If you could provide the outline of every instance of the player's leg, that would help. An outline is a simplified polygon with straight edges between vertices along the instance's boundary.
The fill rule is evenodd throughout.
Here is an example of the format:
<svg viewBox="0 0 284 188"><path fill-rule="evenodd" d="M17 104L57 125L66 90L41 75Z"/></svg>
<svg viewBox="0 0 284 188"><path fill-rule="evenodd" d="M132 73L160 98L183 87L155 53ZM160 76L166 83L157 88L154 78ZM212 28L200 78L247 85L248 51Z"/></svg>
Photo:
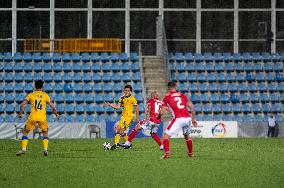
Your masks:
<svg viewBox="0 0 284 188"><path fill-rule="evenodd" d="M191 122L191 118L188 120L190 121L186 120L184 121L185 125L186 126L182 127L183 133L186 143L188 151L188 155L189 157L193 157L193 147L192 138L190 134L190 124L192 123L187 124L189 123L187 122Z"/></svg>
<svg viewBox="0 0 284 188"><path fill-rule="evenodd" d="M162 157L160 158L163 159L170 158L170 153L169 146L170 142L169 144L170 136L170 135L166 133L164 133L163 141L164 149L164 153Z"/></svg>
<svg viewBox="0 0 284 188"><path fill-rule="evenodd" d="M151 123L150 121L149 123L151 130L151 136L159 146L161 151L162 149L163 151L164 147L163 144L160 139L158 135L156 134L158 130L158 127L159 125Z"/></svg>
<svg viewBox="0 0 284 188"><path fill-rule="evenodd" d="M125 125L124 129L127 130L131 125L134 119L134 116L128 116L130 117L126 117L125 120ZM123 135L123 138L125 142L129 140L129 136L127 134L127 133Z"/></svg>
<svg viewBox="0 0 284 188"><path fill-rule="evenodd" d="M121 146L125 148L123 149L127 149L131 148L132 145L131 144L132 140L135 138L138 131L141 130L141 125L138 123L132 130L129 136L127 141L123 144Z"/></svg>
<svg viewBox="0 0 284 188"><path fill-rule="evenodd" d="M39 127L42 131L43 135L43 142L42 140L43 146L43 152L44 156L47 156L48 154L48 146L49 142L48 133L48 125L47 121L42 121L44 122L38 122L39 126Z"/></svg>
<svg viewBox="0 0 284 188"><path fill-rule="evenodd" d="M21 147L20 152L19 150L16 154L17 156L21 156L21 155L26 153L26 149L28 144L28 136L29 132L35 128L36 122L31 120L28 120L25 125L25 127L23 131L23 134L21 143Z"/></svg>

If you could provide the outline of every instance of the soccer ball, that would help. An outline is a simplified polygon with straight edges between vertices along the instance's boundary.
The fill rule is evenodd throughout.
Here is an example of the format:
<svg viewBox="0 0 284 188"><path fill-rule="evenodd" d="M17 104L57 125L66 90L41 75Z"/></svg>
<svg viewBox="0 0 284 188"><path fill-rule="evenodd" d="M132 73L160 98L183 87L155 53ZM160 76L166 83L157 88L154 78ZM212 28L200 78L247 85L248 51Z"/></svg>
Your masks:
<svg viewBox="0 0 284 188"><path fill-rule="evenodd" d="M112 149L111 148L111 143L107 142L104 142L103 147L105 151Z"/></svg>

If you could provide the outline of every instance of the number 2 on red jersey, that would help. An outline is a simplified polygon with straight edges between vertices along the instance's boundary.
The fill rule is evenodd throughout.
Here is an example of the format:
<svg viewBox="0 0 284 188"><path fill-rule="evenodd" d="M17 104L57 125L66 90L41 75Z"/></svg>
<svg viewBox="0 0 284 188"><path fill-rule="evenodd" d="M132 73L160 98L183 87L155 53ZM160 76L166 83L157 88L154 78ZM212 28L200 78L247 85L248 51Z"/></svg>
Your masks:
<svg viewBox="0 0 284 188"><path fill-rule="evenodd" d="M174 97L174 102L175 100L177 102L177 106L180 110L181 109L185 108L185 106L181 104L182 102L181 98L179 97Z"/></svg>

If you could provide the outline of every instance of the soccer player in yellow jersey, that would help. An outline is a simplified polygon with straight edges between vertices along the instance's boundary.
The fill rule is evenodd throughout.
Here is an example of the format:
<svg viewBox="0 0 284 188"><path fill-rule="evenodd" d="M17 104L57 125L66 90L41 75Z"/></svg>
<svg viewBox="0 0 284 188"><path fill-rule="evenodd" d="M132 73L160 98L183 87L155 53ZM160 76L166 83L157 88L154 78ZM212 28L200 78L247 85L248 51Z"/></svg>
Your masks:
<svg viewBox="0 0 284 188"><path fill-rule="evenodd" d="M19 118L22 118L22 114L27 103L30 103L31 111L28 119L25 125L23 133L21 145L21 150L15 155L20 156L26 152L26 148L28 143L28 136L29 132L35 128L35 127L37 123L39 127L42 131L44 137L43 140L44 156L48 156L48 123L46 119L46 104L49 104L53 112L56 116L57 117L59 116L54 105L51 101L50 98L47 93L43 92L43 86L44 82L41 80L37 80L36 82L35 80L35 85L36 91L33 92L29 94L21 104L19 115L18 113Z"/></svg>
<svg viewBox="0 0 284 188"><path fill-rule="evenodd" d="M120 138L122 135L125 141L129 140L127 134L125 134L125 130L127 130L133 121L134 119L134 107L135 109L135 114L137 124L139 121L139 111L137 103L137 101L133 95L131 95L132 91L132 86L130 85L126 85L124 88L124 95L119 98L119 102L118 104L110 103L105 103L105 105L110 106L115 109L119 109L121 106L123 109L121 118L118 123L114 130L115 134L115 143L111 148L112 150L117 148L118 143L119 144Z"/></svg>

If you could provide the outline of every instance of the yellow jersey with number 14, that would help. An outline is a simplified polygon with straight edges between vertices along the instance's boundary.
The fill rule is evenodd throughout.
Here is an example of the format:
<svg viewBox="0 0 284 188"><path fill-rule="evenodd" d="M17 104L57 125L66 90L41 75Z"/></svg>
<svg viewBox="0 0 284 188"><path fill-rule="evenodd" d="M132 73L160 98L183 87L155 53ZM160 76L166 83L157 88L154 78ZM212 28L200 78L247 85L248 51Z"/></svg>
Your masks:
<svg viewBox="0 0 284 188"><path fill-rule="evenodd" d="M133 110L134 106L138 105L137 104L137 101L134 96L130 95L131 96L123 96L119 98L119 102L121 105L123 109L122 112L122 116L125 117L130 117L128 116L133 117L134 115Z"/></svg>
<svg viewBox="0 0 284 188"><path fill-rule="evenodd" d="M40 91L36 91L31 93L24 99L27 100L30 104L30 109L31 111L29 117L30 120L39 121L46 121L46 104L50 102L50 98L47 93Z"/></svg>

